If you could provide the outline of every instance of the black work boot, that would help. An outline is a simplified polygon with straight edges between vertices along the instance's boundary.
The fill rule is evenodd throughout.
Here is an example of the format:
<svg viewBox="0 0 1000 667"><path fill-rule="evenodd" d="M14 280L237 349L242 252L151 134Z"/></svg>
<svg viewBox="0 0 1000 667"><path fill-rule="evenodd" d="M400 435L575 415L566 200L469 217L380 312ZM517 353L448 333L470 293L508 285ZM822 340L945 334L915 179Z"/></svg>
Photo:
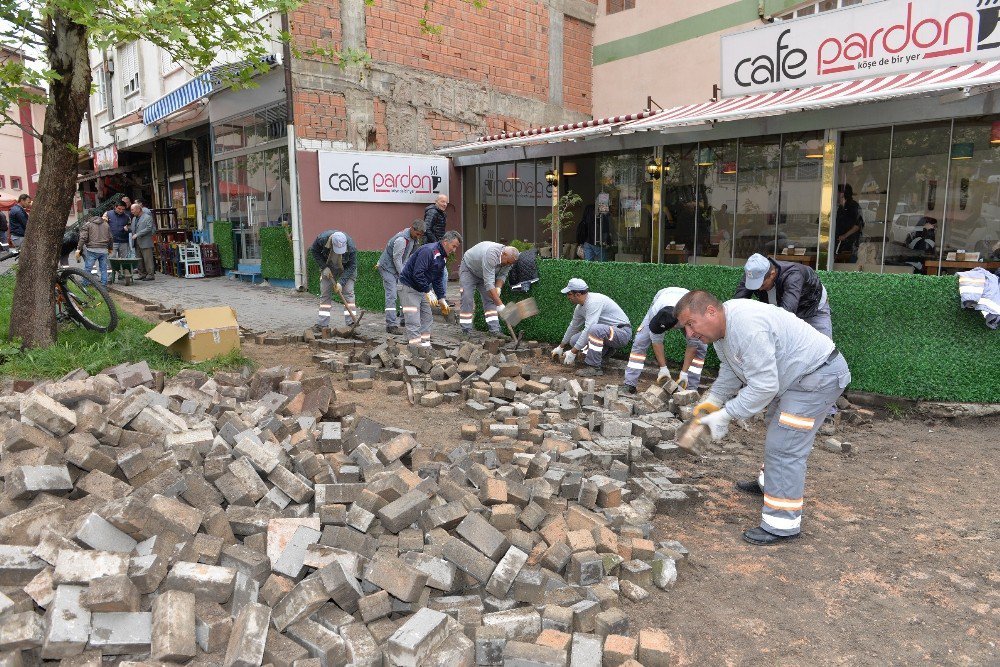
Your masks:
<svg viewBox="0 0 1000 667"><path fill-rule="evenodd" d="M769 546L794 539L800 537L799 533L784 536L776 535L757 526L746 530L743 534L744 541L757 546Z"/></svg>
<svg viewBox="0 0 1000 667"><path fill-rule="evenodd" d="M743 492L755 495L763 496L763 490L756 479L750 480L742 480L735 482L735 487L739 490Z"/></svg>

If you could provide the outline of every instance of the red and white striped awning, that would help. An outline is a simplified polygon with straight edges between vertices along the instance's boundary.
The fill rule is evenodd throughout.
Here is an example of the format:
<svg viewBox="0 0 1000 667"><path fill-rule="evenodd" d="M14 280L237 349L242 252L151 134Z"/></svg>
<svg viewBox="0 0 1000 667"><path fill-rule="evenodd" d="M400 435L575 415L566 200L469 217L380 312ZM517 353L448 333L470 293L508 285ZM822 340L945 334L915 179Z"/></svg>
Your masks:
<svg viewBox="0 0 1000 667"><path fill-rule="evenodd" d="M959 89L971 89L1000 83L1000 61L989 61L964 65L766 93L729 98L657 111L547 127L483 137L476 141L439 150L437 153L451 156L519 145L549 143L644 131L662 130L667 128L752 118L803 110L818 109Z"/></svg>

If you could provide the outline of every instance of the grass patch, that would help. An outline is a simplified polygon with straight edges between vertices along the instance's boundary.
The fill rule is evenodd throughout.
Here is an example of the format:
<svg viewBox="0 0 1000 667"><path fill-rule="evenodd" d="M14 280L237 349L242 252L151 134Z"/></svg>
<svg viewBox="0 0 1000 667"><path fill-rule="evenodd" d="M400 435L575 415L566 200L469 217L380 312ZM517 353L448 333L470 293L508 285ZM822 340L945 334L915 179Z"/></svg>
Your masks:
<svg viewBox="0 0 1000 667"><path fill-rule="evenodd" d="M209 373L252 366L254 362L237 351L200 363L185 362L144 336L154 325L119 309L120 322L115 331L106 334L90 331L71 324L60 325L56 344L50 347L41 349L20 350L16 341L4 341L0 348L0 375L24 378L58 378L78 368L83 368L91 374L122 363L132 363L145 360L151 368L172 375L185 368L193 368ZM6 336L9 326L14 284L13 273L0 277L0 331Z"/></svg>

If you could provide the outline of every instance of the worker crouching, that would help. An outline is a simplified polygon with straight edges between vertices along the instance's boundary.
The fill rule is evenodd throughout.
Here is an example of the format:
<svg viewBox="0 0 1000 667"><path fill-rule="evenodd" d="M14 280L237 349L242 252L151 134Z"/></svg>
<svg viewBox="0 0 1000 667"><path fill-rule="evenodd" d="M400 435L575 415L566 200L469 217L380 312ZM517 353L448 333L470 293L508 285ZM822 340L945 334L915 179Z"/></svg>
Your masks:
<svg viewBox="0 0 1000 667"><path fill-rule="evenodd" d="M574 365L579 356L584 355L585 367L577 372L577 376L588 377L603 375L602 365L604 357L619 348L625 347L632 338L632 328L627 316L619 305L606 295L590 292L586 281L573 277L562 291L575 306L573 317L559 346L552 350L552 358L561 358L565 365Z"/></svg>

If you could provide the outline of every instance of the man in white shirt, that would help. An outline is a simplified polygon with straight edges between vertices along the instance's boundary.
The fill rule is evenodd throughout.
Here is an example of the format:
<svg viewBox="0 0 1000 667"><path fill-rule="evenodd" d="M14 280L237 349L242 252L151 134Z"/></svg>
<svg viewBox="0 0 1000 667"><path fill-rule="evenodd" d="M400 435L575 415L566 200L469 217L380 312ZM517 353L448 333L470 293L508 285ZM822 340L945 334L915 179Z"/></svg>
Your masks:
<svg viewBox="0 0 1000 667"><path fill-rule="evenodd" d="M573 277L561 291L575 307L573 317L559 346L553 349L551 354L553 358L561 358L564 364L572 366L580 355L585 353L585 367L576 372L579 377L603 376L602 364L605 355L628 344L632 337L632 328L627 316L618 304L606 295L590 292L586 281Z"/></svg>

